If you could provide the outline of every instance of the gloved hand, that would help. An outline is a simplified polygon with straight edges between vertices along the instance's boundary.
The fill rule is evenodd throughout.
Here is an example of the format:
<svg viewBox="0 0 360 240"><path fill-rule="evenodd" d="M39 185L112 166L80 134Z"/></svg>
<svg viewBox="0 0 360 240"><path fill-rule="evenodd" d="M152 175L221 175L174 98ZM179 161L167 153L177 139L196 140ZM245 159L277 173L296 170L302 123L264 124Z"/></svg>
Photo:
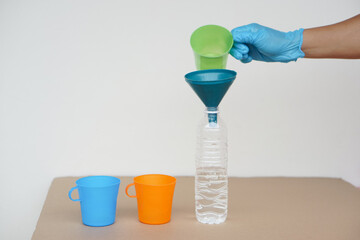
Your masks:
<svg viewBox="0 0 360 240"><path fill-rule="evenodd" d="M303 28L292 32L284 32L278 31L255 23L236 28L231 31L234 40L234 44L230 52L233 57L245 63L251 62L253 60L269 62L286 62L295 61L300 57L304 57L305 55L301 49L303 38Z"/></svg>

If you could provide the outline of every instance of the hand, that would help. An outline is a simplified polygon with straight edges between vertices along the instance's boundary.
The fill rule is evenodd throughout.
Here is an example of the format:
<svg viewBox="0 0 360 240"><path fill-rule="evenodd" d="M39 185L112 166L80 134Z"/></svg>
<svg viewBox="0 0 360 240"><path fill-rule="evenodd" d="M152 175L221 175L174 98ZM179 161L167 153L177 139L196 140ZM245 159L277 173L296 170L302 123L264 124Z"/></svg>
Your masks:
<svg viewBox="0 0 360 240"><path fill-rule="evenodd" d="M292 32L281 32L255 23L236 28L231 31L233 36L234 42L233 48L230 51L230 55L244 63L250 62L253 60L269 62L285 62L296 61L299 57L303 57L306 55L301 51L301 47L303 39L303 28Z"/></svg>

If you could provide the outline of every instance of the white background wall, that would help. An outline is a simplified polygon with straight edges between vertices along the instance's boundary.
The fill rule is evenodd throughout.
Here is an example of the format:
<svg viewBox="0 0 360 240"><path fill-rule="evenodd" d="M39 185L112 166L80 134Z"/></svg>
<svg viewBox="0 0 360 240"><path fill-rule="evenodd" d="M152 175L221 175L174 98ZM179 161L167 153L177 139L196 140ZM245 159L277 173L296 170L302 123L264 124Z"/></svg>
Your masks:
<svg viewBox="0 0 360 240"><path fill-rule="evenodd" d="M193 175L196 126L202 115L203 105L184 80L183 75L195 69L189 39L193 29L206 24L218 24L230 29L242 25L255 22L285 31L334 23L358 14L360 10L360 0L296 0L290 1L272 0L242 1L236 0L218 1L168 1L164 0L112 1L79 0L47 1L20 1L0 0L0 239L30 239L52 180L56 177L100 174L132 176L147 173L164 173L174 175ZM238 72L238 77L221 104L222 115L229 128L229 173L233 176L313 176L340 177L360 187L360 60L317 60L301 59L295 63L283 64L253 63L244 65L229 57L228 68Z"/></svg>

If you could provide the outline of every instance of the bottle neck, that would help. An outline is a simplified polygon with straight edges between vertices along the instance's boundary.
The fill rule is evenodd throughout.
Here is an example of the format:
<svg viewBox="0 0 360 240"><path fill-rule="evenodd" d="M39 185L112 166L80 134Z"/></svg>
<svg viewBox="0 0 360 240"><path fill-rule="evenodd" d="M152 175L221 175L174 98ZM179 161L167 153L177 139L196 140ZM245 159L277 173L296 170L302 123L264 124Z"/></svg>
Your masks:
<svg viewBox="0 0 360 240"><path fill-rule="evenodd" d="M205 112L219 112L219 108L217 107L206 107L205 110Z"/></svg>
<svg viewBox="0 0 360 240"><path fill-rule="evenodd" d="M208 121L211 127L212 124L213 125L217 125L218 119L219 110L218 107L207 107L204 112L206 117L207 117Z"/></svg>

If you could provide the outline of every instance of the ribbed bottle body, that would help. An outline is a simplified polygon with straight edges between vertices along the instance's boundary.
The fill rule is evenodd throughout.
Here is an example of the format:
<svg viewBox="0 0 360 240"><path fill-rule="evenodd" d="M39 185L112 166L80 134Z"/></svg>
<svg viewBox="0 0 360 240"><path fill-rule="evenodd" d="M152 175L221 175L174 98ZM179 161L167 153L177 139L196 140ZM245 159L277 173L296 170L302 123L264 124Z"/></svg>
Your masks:
<svg viewBox="0 0 360 240"><path fill-rule="evenodd" d="M225 124L219 117L219 113L216 108L211 110L207 109L205 115L198 128L197 142L196 159L195 192L195 208L197 220L200 222L210 224L218 224L224 222L227 216L228 192L227 159L227 130Z"/></svg>

